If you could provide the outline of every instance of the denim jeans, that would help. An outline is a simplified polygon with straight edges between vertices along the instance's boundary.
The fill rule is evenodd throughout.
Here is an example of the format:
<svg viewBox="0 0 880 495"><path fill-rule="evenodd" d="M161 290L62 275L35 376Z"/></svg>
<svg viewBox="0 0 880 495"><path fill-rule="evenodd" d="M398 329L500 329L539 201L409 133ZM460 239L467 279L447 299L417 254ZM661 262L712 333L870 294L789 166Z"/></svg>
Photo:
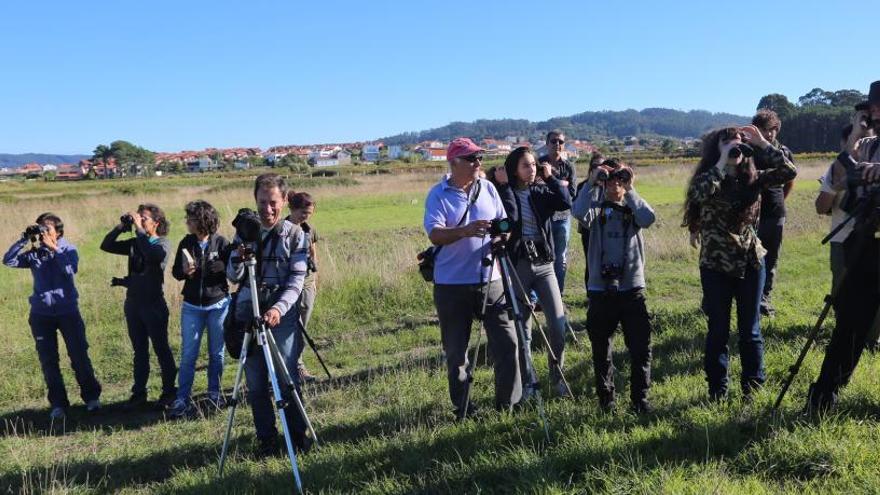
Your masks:
<svg viewBox="0 0 880 495"><path fill-rule="evenodd" d="M210 306L198 306L184 303L181 308L181 353L178 380L177 398L184 401L188 401L190 397L194 379L196 362L200 350L203 333L207 328L208 344L208 392L210 396L215 397L219 396L223 370L225 346L223 336L223 325L229 306L229 298L227 297Z"/></svg>
<svg viewBox="0 0 880 495"><path fill-rule="evenodd" d="M59 365L58 343L56 330L60 331L66 347L76 379L79 385L81 398L85 402L99 398L102 389L96 378L88 353L88 343L86 337L84 323L78 310L71 313L55 316L30 314L29 321L44 378L48 391L48 401L52 407L69 407L69 402Z"/></svg>
<svg viewBox="0 0 880 495"><path fill-rule="evenodd" d="M741 384L744 395L765 382L765 376L763 362L763 339L760 329L759 310L764 283L764 268L763 263L760 268L747 268L744 278L740 279L718 271L704 268L700 269L703 297L702 307L708 319L708 328L705 351L704 366L710 395L723 395L727 393L728 385L729 339L732 301L736 300L738 341L742 367Z"/></svg>
<svg viewBox="0 0 880 495"><path fill-rule="evenodd" d="M564 289L567 263L567 249L570 237L571 225L571 217L561 220L552 220L551 223L554 246L554 269L558 283L560 294L564 293Z"/></svg>
<svg viewBox="0 0 880 495"><path fill-rule="evenodd" d="M245 368L248 400L251 405L257 438L263 441L277 436L273 398L263 347L257 346L253 354L247 357ZM302 337L300 333L298 308L292 307L282 318L279 324L271 330L285 365L290 373L298 393L300 389L299 376L296 365L298 355L302 348ZM304 436L306 429L305 422L294 403L291 399L285 409L287 423L294 441ZM236 309L236 320L241 321L252 320L251 302L239 300ZM276 374L283 392L283 373L276 364ZM252 346L257 343L252 341Z"/></svg>

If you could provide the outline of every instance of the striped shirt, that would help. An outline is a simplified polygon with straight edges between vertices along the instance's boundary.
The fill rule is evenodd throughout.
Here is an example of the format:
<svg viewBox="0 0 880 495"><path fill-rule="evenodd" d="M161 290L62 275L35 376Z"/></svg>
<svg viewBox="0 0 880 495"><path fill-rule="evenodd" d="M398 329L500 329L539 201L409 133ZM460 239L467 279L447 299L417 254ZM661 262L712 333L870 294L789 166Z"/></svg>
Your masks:
<svg viewBox="0 0 880 495"><path fill-rule="evenodd" d="M522 228L522 237L528 239L543 239L538 222L537 218L532 207L530 199L530 188L515 189L515 194L519 202L519 211Z"/></svg>

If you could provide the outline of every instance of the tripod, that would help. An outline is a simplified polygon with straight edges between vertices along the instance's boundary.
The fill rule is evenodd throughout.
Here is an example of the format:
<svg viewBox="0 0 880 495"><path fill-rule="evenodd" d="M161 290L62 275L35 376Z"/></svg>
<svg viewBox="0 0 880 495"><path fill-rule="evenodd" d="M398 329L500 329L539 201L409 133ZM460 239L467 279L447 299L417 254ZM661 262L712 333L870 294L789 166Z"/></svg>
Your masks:
<svg viewBox="0 0 880 495"><path fill-rule="evenodd" d="M853 231L852 235L858 235L857 242L851 257L847 257L843 270L830 293L824 297L824 306L815 324L808 335L806 342L794 364L790 366L788 375L784 382L772 409L777 410L794 379L798 373L807 354L817 338L822 326L839 294L849 273L855 268L855 264L860 258L868 236L873 234L880 220L880 212L873 196L880 195L880 189L875 189L871 195L859 199L849 216L820 242L825 245L841 230L850 222L859 217L866 216L866 221L861 227L861 231Z"/></svg>
<svg viewBox="0 0 880 495"><path fill-rule="evenodd" d="M520 353L524 356L525 374L527 381L526 388L535 396L546 439L551 440L549 426L540 392L540 385L534 367L530 351L530 338L524 324L525 319L521 311L519 300L515 296L511 274L519 283L519 278L513 269L506 251L506 245L500 241L492 244L490 255L482 261L490 267L489 276L481 311L481 318L485 316L488 303L488 285L491 281L494 270L495 261L498 261L505 298L508 304L507 308L516 328ZM463 419L467 416L474 367L482 333L478 334L476 344L473 351L474 358L470 361L467 376L469 382L461 409ZM559 364L548 342L547 343L551 361L557 368L564 380ZM539 325L540 332L546 341L546 337ZM484 325L484 321L481 322L480 333Z"/></svg>
<svg viewBox="0 0 880 495"><path fill-rule="evenodd" d="M302 318L300 318L301 332L304 339L312 350L316 356L323 369L327 375L329 380L333 378L322 357L318 351L315 343L309 335L306 330L306 328L302 321Z"/></svg>
<svg viewBox="0 0 880 495"><path fill-rule="evenodd" d="M276 408L280 416L286 447L298 493L303 493L302 484L296 456L289 429L285 410L292 399L304 421L316 447L317 437L289 372L272 333L262 320L259 305L255 272L256 260L253 253L244 255L251 294L253 324L245 331L238 368L236 374L227 426L219 463L219 475L222 476L235 414L239 401L242 373L248 357L249 348L252 340L256 339L257 344L261 347L270 381ZM277 371L280 367L283 383L279 381Z"/></svg>

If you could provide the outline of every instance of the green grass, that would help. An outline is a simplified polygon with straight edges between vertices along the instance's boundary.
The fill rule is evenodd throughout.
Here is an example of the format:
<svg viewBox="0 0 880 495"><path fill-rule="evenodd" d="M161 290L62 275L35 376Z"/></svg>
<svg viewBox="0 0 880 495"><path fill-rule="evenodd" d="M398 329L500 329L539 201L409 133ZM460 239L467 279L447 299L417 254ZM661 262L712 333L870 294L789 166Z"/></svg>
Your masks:
<svg viewBox="0 0 880 495"><path fill-rule="evenodd" d="M646 232L648 300L654 323L653 399L657 413L639 418L624 410L602 415L595 399L588 338L579 332L581 346L567 345L567 375L577 398L561 401L545 393L553 441L545 442L537 414L532 406L513 414L488 413L476 421L453 424L430 288L415 272L415 253L428 243L420 227L425 193L437 176L363 177L358 185L316 186L318 209L314 221L321 231L319 294L311 331L336 379L305 387L307 406L324 446L300 459L305 487L313 493L595 493L868 493L880 487L880 429L880 359L866 354L835 413L819 422L798 416L809 381L817 375L827 334L808 357L779 414L769 411L779 387L818 313L829 282L826 247L818 245L828 221L812 214L813 180L820 167L806 167L792 197L775 298L779 316L764 325L768 384L751 405L737 400L739 361L733 337L731 371L734 399L726 404L707 404L701 357L706 324L698 309L700 294L696 255L678 224L687 166L640 168L637 188L657 209L659 222ZM82 256L78 284L95 367L105 388L106 410L93 418L85 415L63 356L68 391L75 405L64 430L48 428L42 379L26 320L30 278L28 272L0 269L0 332L5 337L0 353L0 490L12 492L242 493L291 491L291 476L285 458L262 460L253 457L253 432L249 408L239 408L226 477L216 478L216 464L226 416L208 412L194 420L168 421L156 412L124 413L117 404L128 396L131 352L122 320L122 292L108 288L109 278L124 272L124 258L99 253L100 238L122 211L148 198L163 204L172 218L174 244L182 237L182 206L191 194L202 194L220 207L226 225L236 209L252 202L246 182L204 193L217 183L187 184L180 189L127 193L84 188L56 203ZM583 256L574 237L565 299L576 329L584 324ZM17 208L0 212L0 234L11 242L17 231L45 205L18 192ZM179 345L179 285L168 276L165 291L172 313L169 333L176 353ZM491 369L481 365L476 372L474 396L483 409L492 409ZM618 390L625 399L630 365L619 336L615 354ZM541 351L535 353L539 376L547 378L547 359ZM236 364L228 359L223 383L230 388ZM202 360L194 389L197 394L206 389ZM315 374L321 369L307 349L305 361ZM154 372L150 395L158 396L158 379ZM68 194L46 185L41 193Z"/></svg>

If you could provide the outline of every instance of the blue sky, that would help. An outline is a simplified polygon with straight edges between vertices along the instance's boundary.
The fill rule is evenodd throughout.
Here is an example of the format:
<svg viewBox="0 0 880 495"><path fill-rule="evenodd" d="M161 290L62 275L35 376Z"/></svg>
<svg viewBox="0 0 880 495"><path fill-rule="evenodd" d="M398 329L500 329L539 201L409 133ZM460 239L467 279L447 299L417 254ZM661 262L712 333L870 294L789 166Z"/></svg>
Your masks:
<svg viewBox="0 0 880 495"><path fill-rule="evenodd" d="M145 2L4 2L0 14L0 152L88 153L98 144L122 138L156 151L239 146L262 146L364 140L482 118L524 118L539 120L591 110L661 107L751 114L761 96L777 91L794 100L816 86L828 90L855 88L864 92L879 74L863 59L877 5L867 1L693 2L594 2L584 1L504 2L276 1L153 1Z"/></svg>

